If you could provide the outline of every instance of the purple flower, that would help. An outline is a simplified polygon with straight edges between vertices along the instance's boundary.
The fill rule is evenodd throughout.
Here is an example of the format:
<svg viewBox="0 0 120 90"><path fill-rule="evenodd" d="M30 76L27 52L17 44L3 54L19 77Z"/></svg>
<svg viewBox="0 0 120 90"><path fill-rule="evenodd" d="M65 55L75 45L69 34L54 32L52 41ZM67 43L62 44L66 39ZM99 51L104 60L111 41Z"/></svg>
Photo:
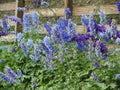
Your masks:
<svg viewBox="0 0 120 90"><path fill-rule="evenodd" d="M50 23L48 22L44 24L44 26L46 30L48 33L49 34L51 34L52 28L51 30Z"/></svg>
<svg viewBox="0 0 120 90"><path fill-rule="evenodd" d="M110 27L112 23L112 19L109 19L107 22Z"/></svg>
<svg viewBox="0 0 120 90"><path fill-rule="evenodd" d="M93 62L93 66L99 68L100 66L99 62L95 62L94 64Z"/></svg>
<svg viewBox="0 0 120 90"><path fill-rule="evenodd" d="M28 51L27 44L23 42L22 43L21 41L20 46L25 56L29 55L28 54Z"/></svg>
<svg viewBox="0 0 120 90"><path fill-rule="evenodd" d="M23 77L24 76L21 70L18 69L17 71L17 75L21 77Z"/></svg>
<svg viewBox="0 0 120 90"><path fill-rule="evenodd" d="M2 27L4 31L8 31L8 30L10 27L4 18L3 20L2 18Z"/></svg>
<svg viewBox="0 0 120 90"><path fill-rule="evenodd" d="M44 42L41 42L40 45L43 51L46 55L49 55L50 52L48 48Z"/></svg>
<svg viewBox="0 0 120 90"><path fill-rule="evenodd" d="M70 8L66 8L65 10L66 14L66 19L70 19L71 17L71 13Z"/></svg>
<svg viewBox="0 0 120 90"><path fill-rule="evenodd" d="M20 80L19 80L17 75L10 67L6 67L5 71L8 76L12 78L15 82L20 82Z"/></svg>
<svg viewBox="0 0 120 90"><path fill-rule="evenodd" d="M10 83L14 83L14 79L11 78L7 75L1 72L0 73L0 79L2 79L2 80L7 82Z"/></svg>
<svg viewBox="0 0 120 90"><path fill-rule="evenodd" d="M19 18L15 16L4 16L7 18L12 21L16 22L22 25L22 21L21 18Z"/></svg>
<svg viewBox="0 0 120 90"><path fill-rule="evenodd" d="M117 2L116 4L119 12L120 14L120 2Z"/></svg>
<svg viewBox="0 0 120 90"><path fill-rule="evenodd" d="M0 31L0 37L3 36L4 36L8 35L8 31Z"/></svg>
<svg viewBox="0 0 120 90"><path fill-rule="evenodd" d="M16 52L16 48L12 48L11 52L12 50L12 52Z"/></svg>

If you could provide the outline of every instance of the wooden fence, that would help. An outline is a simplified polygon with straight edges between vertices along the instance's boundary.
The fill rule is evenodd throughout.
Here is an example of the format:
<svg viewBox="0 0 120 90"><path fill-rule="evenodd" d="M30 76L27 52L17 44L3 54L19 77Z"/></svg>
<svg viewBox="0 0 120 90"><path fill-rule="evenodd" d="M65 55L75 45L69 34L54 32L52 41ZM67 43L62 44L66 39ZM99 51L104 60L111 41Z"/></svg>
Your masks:
<svg viewBox="0 0 120 90"><path fill-rule="evenodd" d="M24 13L31 13L35 11L42 13L40 15L40 17L48 17L61 16L65 17L66 16L65 11L64 9L68 7L69 8L70 8L72 12L72 16L79 16L83 14L89 14L90 11L94 11L96 8L97 7L90 5L92 6L86 6L76 7L72 5L72 0L64 0L64 7L62 8L51 8L51 10L49 9L39 9L41 8L34 9L30 9L24 12L19 12L17 10L18 7L24 7L25 3L24 0L16 0L16 2L15 2L0 4L0 12L5 11L9 11L13 10L15 11L15 15L20 18L22 18L23 14ZM109 14L119 14L117 9L116 5L101 5L100 8L101 10L106 11L104 12L108 15ZM15 31L17 32L21 32L22 30L21 28L23 27L17 23L18 24L12 23L10 22L11 25L15 26ZM83 32L84 26L78 25L77 26L77 32ZM41 33L45 34L46 32L44 28L43 27L43 32ZM119 30L120 29L120 25L118 25ZM97 16L97 13L96 14Z"/></svg>

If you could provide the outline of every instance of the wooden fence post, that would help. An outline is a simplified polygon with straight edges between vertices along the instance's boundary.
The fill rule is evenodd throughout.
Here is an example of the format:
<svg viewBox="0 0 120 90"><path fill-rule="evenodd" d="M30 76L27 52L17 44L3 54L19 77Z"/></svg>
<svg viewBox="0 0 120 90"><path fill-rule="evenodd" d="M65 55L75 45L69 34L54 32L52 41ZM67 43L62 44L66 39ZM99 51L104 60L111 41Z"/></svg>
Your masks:
<svg viewBox="0 0 120 90"><path fill-rule="evenodd" d="M19 6L20 7L24 7L25 5L25 1L23 0L16 0L16 8L15 15L20 18L22 19L24 11L23 13L23 11L19 11L17 10ZM15 32L18 33L23 31L23 29L22 25L21 25L18 23L16 23L15 28Z"/></svg>
<svg viewBox="0 0 120 90"><path fill-rule="evenodd" d="M71 16L72 15L73 9L72 0L64 0L64 8L70 8L71 12ZM65 19L66 17L66 12L65 14Z"/></svg>

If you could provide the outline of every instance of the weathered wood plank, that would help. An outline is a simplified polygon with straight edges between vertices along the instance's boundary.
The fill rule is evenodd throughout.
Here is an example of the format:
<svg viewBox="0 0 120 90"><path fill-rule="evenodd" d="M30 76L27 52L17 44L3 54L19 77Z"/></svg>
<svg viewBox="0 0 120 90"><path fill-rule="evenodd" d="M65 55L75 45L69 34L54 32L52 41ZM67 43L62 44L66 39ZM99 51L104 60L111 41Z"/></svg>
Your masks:
<svg viewBox="0 0 120 90"><path fill-rule="evenodd" d="M0 11L8 11L15 10L16 6L16 2L8 2L10 3L6 3L0 4Z"/></svg>
<svg viewBox="0 0 120 90"><path fill-rule="evenodd" d="M73 16L79 16L83 14L87 14L88 15L90 11L94 11L95 9L95 7L93 6L84 6L80 7L73 7ZM101 11L102 9L105 13L106 14L118 14L118 11L116 5L101 5L100 8Z"/></svg>
<svg viewBox="0 0 120 90"><path fill-rule="evenodd" d="M50 8L45 9L41 9L37 8L39 9L30 9L24 12L27 13L37 12L38 11L39 12L41 17L46 17L61 16L65 16L65 12L64 8L54 8L48 9ZM93 6L88 6L76 7L74 6L72 10L73 10L72 13L73 16L79 16L83 14L87 14L88 15L90 11L94 11L95 9L95 7ZM118 14L118 11L116 5L101 5L100 9L102 10L107 14ZM67 5L63 6L66 7L67 7ZM66 3L68 3L67 0Z"/></svg>
<svg viewBox="0 0 120 90"><path fill-rule="evenodd" d="M54 8L48 9L50 8L45 9L41 9L37 8L39 9L30 9L24 12L25 13L27 13L38 12L40 17L47 17L60 16L64 16L65 15L64 8Z"/></svg>

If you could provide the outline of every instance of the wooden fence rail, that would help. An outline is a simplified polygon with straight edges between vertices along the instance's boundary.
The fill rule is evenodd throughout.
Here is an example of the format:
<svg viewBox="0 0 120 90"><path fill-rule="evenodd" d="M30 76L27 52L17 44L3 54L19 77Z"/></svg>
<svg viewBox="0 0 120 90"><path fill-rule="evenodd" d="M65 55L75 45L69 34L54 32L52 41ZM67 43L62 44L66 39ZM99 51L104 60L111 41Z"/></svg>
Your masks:
<svg viewBox="0 0 120 90"><path fill-rule="evenodd" d="M50 8L44 9L39 9L41 8L34 9L30 9L24 12L19 12L17 10L18 7L24 7L25 3L24 0L16 0L16 2L15 2L0 4L0 12L5 11L15 10L16 14L15 15L20 18L22 18L23 14L24 13L31 13L36 11L40 13L40 15L39 13L40 17L48 17L61 16L65 17L66 16L65 11L64 9L66 8L70 8L72 12L72 15L75 16L79 16L83 14L87 14L88 15L90 11L94 11L96 8L97 7L90 5L92 6L86 6L76 7L72 5L72 0L64 0L64 7L62 8L54 8L48 9ZM116 5L101 5L100 8L102 10L107 14L119 14L117 9ZM22 32L22 29L19 27L23 27L18 24L10 23L10 24L14 26L15 24L15 31L18 32ZM85 28L82 26L77 26L77 32L83 32L81 31ZM119 30L120 29L120 25L118 25ZM0 21L1 23L1 19ZM97 13L96 14L97 16Z"/></svg>

